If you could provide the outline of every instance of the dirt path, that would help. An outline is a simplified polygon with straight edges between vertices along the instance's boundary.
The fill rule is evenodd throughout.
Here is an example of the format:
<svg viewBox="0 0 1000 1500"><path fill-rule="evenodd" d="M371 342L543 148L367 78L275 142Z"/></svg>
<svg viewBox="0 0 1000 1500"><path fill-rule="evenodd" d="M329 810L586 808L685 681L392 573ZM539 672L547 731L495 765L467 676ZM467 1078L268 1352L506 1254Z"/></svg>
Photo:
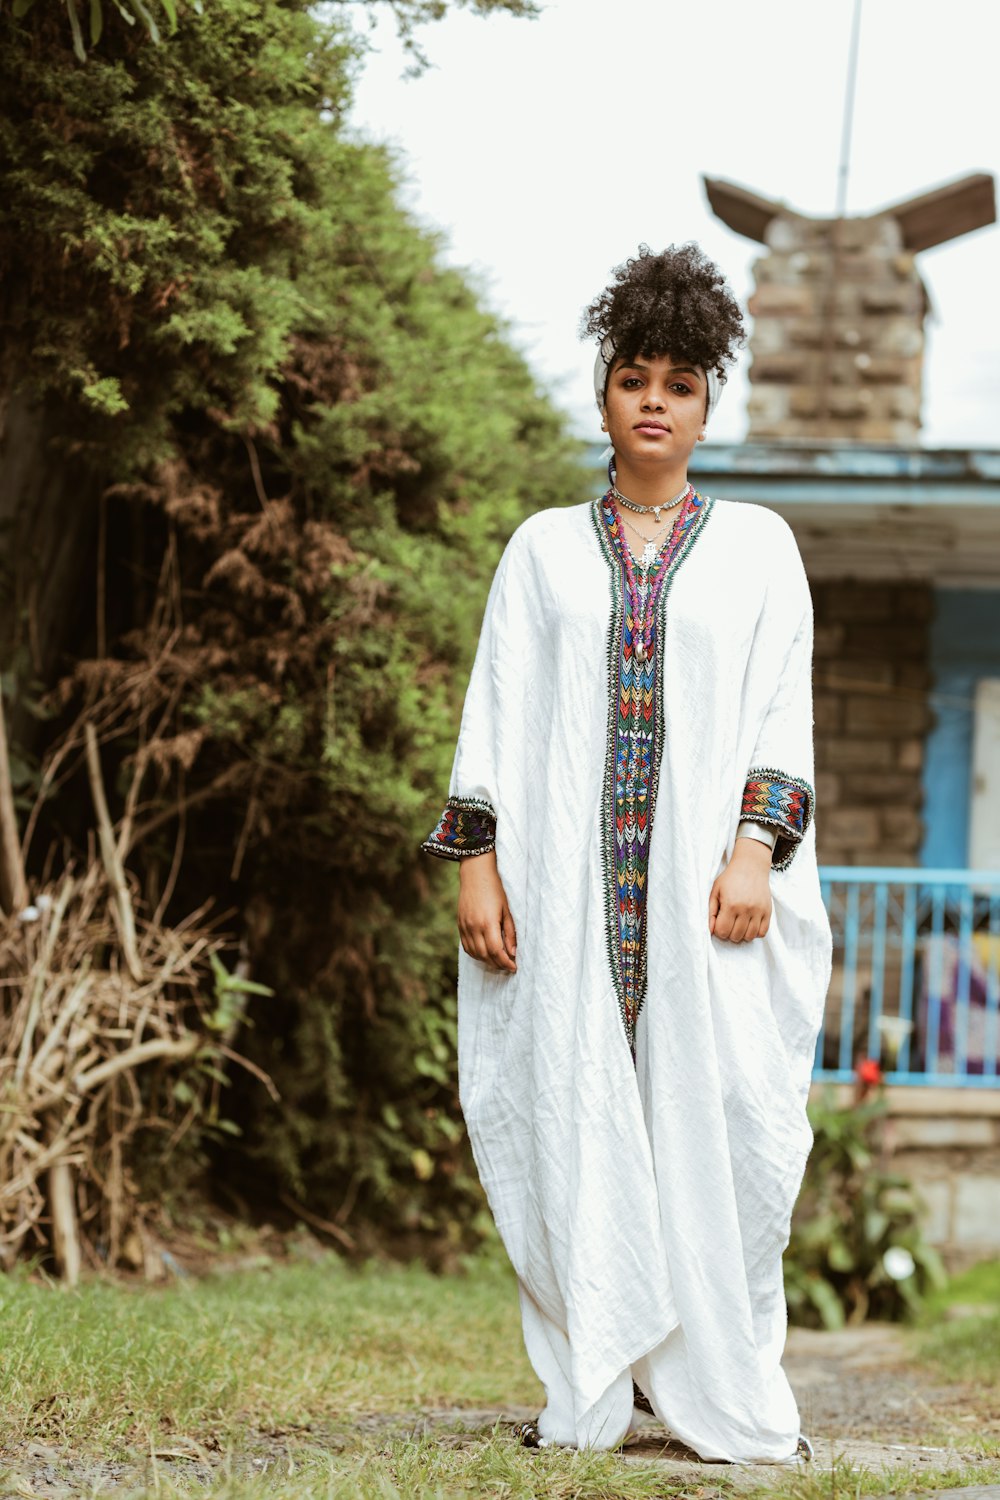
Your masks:
<svg viewBox="0 0 1000 1500"><path fill-rule="evenodd" d="M970 1388L940 1384L910 1363L905 1335L891 1325L875 1325L833 1333L790 1329L784 1363L799 1403L803 1429L814 1442L816 1469L830 1469L838 1459L879 1471L923 1466L936 1469L984 1464L980 1439L992 1435L1000 1443L1000 1397L984 1404ZM623 1457L634 1462L660 1458L669 1473L705 1477L716 1468L690 1459L654 1420L623 1449ZM515 1422L536 1415L534 1410L510 1407L503 1412L426 1411L412 1421L411 1431L449 1430L451 1440L460 1442L492 1426L498 1415ZM743 1470L718 1467L739 1484L756 1485L772 1470L760 1465ZM392 1425L389 1419L376 1418L379 1427Z"/></svg>
<svg viewBox="0 0 1000 1500"><path fill-rule="evenodd" d="M981 1439L991 1431L1000 1440L1000 1404L994 1401L992 1417L969 1388L941 1384L909 1362L906 1337L894 1327L876 1325L834 1333L790 1330L784 1364L799 1403L803 1431L811 1437L816 1451L815 1467L829 1469L837 1459L880 1471L926 1465L934 1469L983 1463ZM648 1439L628 1454L646 1458L657 1449ZM739 1476L749 1485L759 1483L762 1471L750 1468ZM704 1471L704 1466L680 1463L682 1471Z"/></svg>

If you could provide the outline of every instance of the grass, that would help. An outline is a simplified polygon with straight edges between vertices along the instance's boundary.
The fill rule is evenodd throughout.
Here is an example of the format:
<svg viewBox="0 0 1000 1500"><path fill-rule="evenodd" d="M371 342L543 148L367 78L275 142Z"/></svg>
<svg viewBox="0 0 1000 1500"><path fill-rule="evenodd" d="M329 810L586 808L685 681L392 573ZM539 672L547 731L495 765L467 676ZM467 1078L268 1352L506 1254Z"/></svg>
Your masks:
<svg viewBox="0 0 1000 1500"><path fill-rule="evenodd" d="M455 1428L424 1432L420 1408L537 1409L541 1393L522 1348L515 1282L506 1261L495 1255L478 1261L469 1275L437 1278L417 1267L348 1268L333 1256L318 1261L209 1276L157 1289L90 1284L70 1293L17 1275L0 1280L0 1312L4 1330L0 1391L0 1496L36 1494L39 1463L80 1496L209 1496L216 1500L458 1500L481 1495L506 1500L644 1500L674 1496L772 1495L788 1500L833 1500L1000 1482L1000 1461L947 1469L902 1466L884 1474L838 1462L834 1470L787 1472L779 1481L721 1467L679 1479L658 1462L613 1454L523 1451L493 1418L476 1432L457 1414ZM935 1298L915 1335L920 1356L955 1377L994 1376L1000 1367L999 1266L978 1268ZM983 1314L942 1322L944 1310L954 1302L984 1307Z"/></svg>
<svg viewBox="0 0 1000 1500"><path fill-rule="evenodd" d="M227 1441L251 1428L270 1431L341 1422L355 1411L401 1413L427 1406L489 1407L537 1401L540 1390L522 1349L515 1283L511 1271L494 1259L483 1262L472 1276L433 1277L421 1268L372 1266L353 1271L332 1255L318 1263L215 1276L162 1289L129 1289L97 1283L70 1293L16 1277L0 1280L0 1315L4 1332L0 1400L0 1441L27 1429L77 1441L100 1434L103 1442L132 1441L138 1433L178 1430L198 1440Z"/></svg>
<svg viewBox="0 0 1000 1500"><path fill-rule="evenodd" d="M209 1487L198 1475L185 1478L152 1461L133 1489L104 1490L98 1483L80 1492L94 1499L173 1500L199 1495L215 1500L397 1500L459 1500L487 1496L502 1500L718 1500L853 1500L892 1494L932 1494L971 1483L986 1485L1000 1481L1000 1463L970 1467L901 1466L885 1473L839 1461L832 1470L797 1473L736 1486L725 1470L707 1473L703 1481L692 1483L691 1477L667 1476L657 1462L625 1463L613 1454L557 1452L528 1454L497 1434L451 1451L436 1437L367 1445L347 1456L307 1447L251 1476L241 1475L232 1461L223 1461ZM34 1494L14 1469L0 1473L3 1495Z"/></svg>
<svg viewBox="0 0 1000 1500"><path fill-rule="evenodd" d="M952 1381L980 1381L990 1387L995 1386L1000 1365L1000 1262L987 1262L971 1269L929 1298L920 1316L916 1350L918 1358Z"/></svg>

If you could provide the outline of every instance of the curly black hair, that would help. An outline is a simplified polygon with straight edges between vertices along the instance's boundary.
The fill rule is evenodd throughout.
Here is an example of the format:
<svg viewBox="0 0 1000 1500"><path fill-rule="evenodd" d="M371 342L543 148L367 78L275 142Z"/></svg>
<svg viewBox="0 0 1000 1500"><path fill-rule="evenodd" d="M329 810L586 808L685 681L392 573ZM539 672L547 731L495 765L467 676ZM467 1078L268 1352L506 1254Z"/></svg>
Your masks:
<svg viewBox="0 0 1000 1500"><path fill-rule="evenodd" d="M610 335L617 357L630 361L641 355L647 358L668 354L716 372L721 383L727 379L725 365L732 362L746 335L742 313L720 270L693 241L655 254L643 243L637 257L628 259L614 270L614 281L587 307L581 322L581 337L594 336L601 340Z"/></svg>

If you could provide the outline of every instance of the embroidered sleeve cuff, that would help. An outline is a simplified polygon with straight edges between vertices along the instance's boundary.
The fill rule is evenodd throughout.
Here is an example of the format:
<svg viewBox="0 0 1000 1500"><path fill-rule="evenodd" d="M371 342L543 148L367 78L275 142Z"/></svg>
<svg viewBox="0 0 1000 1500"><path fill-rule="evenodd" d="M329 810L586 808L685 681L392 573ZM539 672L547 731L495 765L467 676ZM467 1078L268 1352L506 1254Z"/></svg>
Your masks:
<svg viewBox="0 0 1000 1500"><path fill-rule="evenodd" d="M754 768L749 771L744 790L740 819L773 826L778 834L772 854L772 869L784 870L788 867L812 819L815 796L813 787L806 781L770 767Z"/></svg>
<svg viewBox="0 0 1000 1500"><path fill-rule="evenodd" d="M476 798L451 797L447 801L440 820L430 835L419 847L422 852L447 859L457 859L484 854L495 849L496 812L486 799Z"/></svg>

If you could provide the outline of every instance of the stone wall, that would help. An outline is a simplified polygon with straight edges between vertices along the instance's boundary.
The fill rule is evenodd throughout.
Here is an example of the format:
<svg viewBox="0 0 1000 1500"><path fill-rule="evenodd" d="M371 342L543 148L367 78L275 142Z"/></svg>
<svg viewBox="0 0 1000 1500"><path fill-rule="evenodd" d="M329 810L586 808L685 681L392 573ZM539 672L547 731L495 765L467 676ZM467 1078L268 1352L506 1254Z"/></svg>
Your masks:
<svg viewBox="0 0 1000 1500"><path fill-rule="evenodd" d="M1000 1257L1000 1089L953 1089L899 1086L886 1089L888 1114L882 1125L882 1146L888 1165L911 1182L923 1206L922 1225L927 1238L940 1252L952 1273L982 1260ZM851 1104L854 1090L841 1085L833 1092L842 1108ZM819 1095L823 1086L813 1085Z"/></svg>
<svg viewBox="0 0 1000 1500"><path fill-rule="evenodd" d="M912 253L904 249L900 224L891 213L841 220L816 220L785 211L772 218L763 235L769 252L755 262L755 290L748 304L755 321L750 341L749 439L839 438L859 442L913 443L919 434L926 293Z"/></svg>
<svg viewBox="0 0 1000 1500"><path fill-rule="evenodd" d="M812 582L815 619L814 688L818 857L823 864L916 866L923 835L921 814L924 738L933 720L929 705L929 628L934 596L930 583Z"/></svg>

